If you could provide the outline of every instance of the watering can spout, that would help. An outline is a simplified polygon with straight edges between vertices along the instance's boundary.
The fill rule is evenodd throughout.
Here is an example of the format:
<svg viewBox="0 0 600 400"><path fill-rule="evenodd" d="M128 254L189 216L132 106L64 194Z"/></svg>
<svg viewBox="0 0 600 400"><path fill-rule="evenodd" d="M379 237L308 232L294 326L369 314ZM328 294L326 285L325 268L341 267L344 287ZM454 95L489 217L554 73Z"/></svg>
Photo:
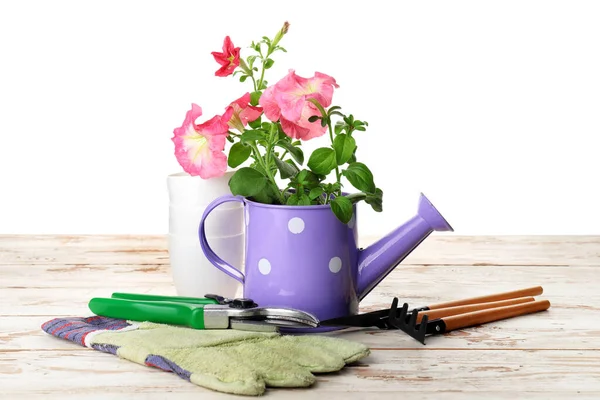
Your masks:
<svg viewBox="0 0 600 400"><path fill-rule="evenodd" d="M360 251L358 259L358 268L357 291L359 302L424 240L434 231L453 231L453 229L425 196L421 193L417 214L405 223L375 243L365 249Z"/></svg>

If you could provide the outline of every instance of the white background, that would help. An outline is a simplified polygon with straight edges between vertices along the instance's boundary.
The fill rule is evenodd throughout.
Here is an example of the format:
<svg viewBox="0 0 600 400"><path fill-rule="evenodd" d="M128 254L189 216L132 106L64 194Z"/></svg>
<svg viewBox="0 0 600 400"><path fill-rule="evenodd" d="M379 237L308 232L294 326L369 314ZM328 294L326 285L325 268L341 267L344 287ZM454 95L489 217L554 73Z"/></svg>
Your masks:
<svg viewBox="0 0 600 400"><path fill-rule="evenodd" d="M419 191L427 195L460 234L600 234L598 136L600 128L600 1L433 1L423 2L343 1L3 1L0 5L0 233L167 233L168 220L167 175L181 170L173 155L172 131L180 125L192 101L200 105L208 119L250 88L231 78L214 77L217 66L209 52L219 51L225 34L248 56L247 45L264 35L273 36L286 19L292 26L282 43L290 52L277 54L267 79L274 83L291 67L304 77L317 71L333 75L340 85L333 102L370 123L370 130L358 136L359 158L373 169L377 185L384 190L384 213L378 214L362 206L359 221L362 234L382 233L414 214ZM308 149L329 144L326 137L308 143Z"/></svg>

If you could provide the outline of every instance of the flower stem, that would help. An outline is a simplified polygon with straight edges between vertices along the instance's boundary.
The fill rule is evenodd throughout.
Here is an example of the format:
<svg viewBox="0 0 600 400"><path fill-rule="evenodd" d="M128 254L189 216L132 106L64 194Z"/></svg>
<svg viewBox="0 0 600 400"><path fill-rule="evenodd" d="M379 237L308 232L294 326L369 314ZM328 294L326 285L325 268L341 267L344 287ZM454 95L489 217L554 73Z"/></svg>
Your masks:
<svg viewBox="0 0 600 400"><path fill-rule="evenodd" d="M321 104L316 100L316 99L312 98L307 100L314 104L317 109L321 112L322 119L326 121L328 128L330 138L332 147L333 149L334 140L332 126L331 121L325 110ZM341 197L341 176L338 165L336 164L335 170L336 174L336 182L339 184L340 188L336 195Z"/></svg>
<svg viewBox="0 0 600 400"><path fill-rule="evenodd" d="M267 61L266 57L263 61L262 71L260 73L260 78L258 81L258 89L259 91L262 86L262 82L265 77L265 65ZM270 55L267 55L267 59L269 56Z"/></svg>
<svg viewBox="0 0 600 400"><path fill-rule="evenodd" d="M335 173L336 171L336 178L338 185L339 183L340 188L338 192L337 196L341 196L341 175L339 171L339 168L336 161ZM330 138L332 146L333 147L334 140L332 128L330 119L327 122L329 133Z"/></svg>
<svg viewBox="0 0 600 400"><path fill-rule="evenodd" d="M270 170L270 160L267 162L265 159L267 155L266 155L264 159L261 155L260 152L255 144L250 144L256 159L262 166L274 190L277 194L279 200L281 204L285 204L285 199L282 193L279 189ZM270 148L267 148L267 154L270 150Z"/></svg>

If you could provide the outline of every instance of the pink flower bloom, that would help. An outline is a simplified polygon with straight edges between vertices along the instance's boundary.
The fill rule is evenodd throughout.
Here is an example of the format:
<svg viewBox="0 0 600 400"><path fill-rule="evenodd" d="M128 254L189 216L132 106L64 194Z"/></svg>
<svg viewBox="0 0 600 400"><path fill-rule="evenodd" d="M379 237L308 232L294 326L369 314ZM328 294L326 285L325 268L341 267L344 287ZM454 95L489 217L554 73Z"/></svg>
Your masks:
<svg viewBox="0 0 600 400"><path fill-rule="evenodd" d="M247 124L255 120L261 116L263 111L261 107L257 107L249 105L250 99L250 94L246 93L240 98L231 103L228 107L233 109L233 113L231 118L229 121L229 126L233 128L238 129L241 133Z"/></svg>
<svg viewBox="0 0 600 400"><path fill-rule="evenodd" d="M266 89L259 102L263 108L267 118L272 121L280 120L284 131L289 137L306 140L323 135L327 128L321 126L320 121L312 122L307 121L312 115L321 115L317 108L308 99L314 99L325 108L331 105L334 87L339 87L334 78L318 72L311 78L304 78L296 75L294 70L290 70L288 75L272 86Z"/></svg>
<svg viewBox="0 0 600 400"><path fill-rule="evenodd" d="M223 152L228 131L228 123L234 110L228 107L223 116L215 116L209 120L199 125L195 125L195 120L203 114L199 105L193 104L191 110L187 112L185 119L181 127L174 130L174 136L172 140L175 145L175 155L179 163L187 173L194 176L198 175L204 179L221 176L227 171L227 158Z"/></svg>
<svg viewBox="0 0 600 400"><path fill-rule="evenodd" d="M223 45L221 53L217 52L211 52L214 58L222 67L215 72L215 76L224 77L231 75L234 71L236 67L240 65L240 48L234 46L229 36L226 36Z"/></svg>

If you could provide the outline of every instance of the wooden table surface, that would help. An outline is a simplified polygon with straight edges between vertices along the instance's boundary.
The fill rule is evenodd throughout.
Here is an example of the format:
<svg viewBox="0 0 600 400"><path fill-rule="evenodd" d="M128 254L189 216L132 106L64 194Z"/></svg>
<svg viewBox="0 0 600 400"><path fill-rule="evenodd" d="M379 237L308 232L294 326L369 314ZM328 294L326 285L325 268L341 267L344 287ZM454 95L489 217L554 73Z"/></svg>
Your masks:
<svg viewBox="0 0 600 400"><path fill-rule="evenodd" d="M387 307L394 296L415 306L542 285L545 293L538 298L551 300L552 307L547 311L452 332L446 335L429 337L425 347L400 331L368 330L336 333L332 335L365 343L373 349L370 356L338 373L320 375L314 388L289 390L269 388L265 396L302 399L325 395L329 398L370 398L376 394L382 398L467 399L497 398L506 399L600 398L600 237L569 236L521 237L467 237L433 234L360 304L363 311ZM88 316L87 301L94 296L106 296L115 291L162 294L176 294L170 275L166 236L0 236L0 398L118 398L225 398L230 396L201 388L168 373L139 365L49 336L39 328L42 323L57 316Z"/></svg>

